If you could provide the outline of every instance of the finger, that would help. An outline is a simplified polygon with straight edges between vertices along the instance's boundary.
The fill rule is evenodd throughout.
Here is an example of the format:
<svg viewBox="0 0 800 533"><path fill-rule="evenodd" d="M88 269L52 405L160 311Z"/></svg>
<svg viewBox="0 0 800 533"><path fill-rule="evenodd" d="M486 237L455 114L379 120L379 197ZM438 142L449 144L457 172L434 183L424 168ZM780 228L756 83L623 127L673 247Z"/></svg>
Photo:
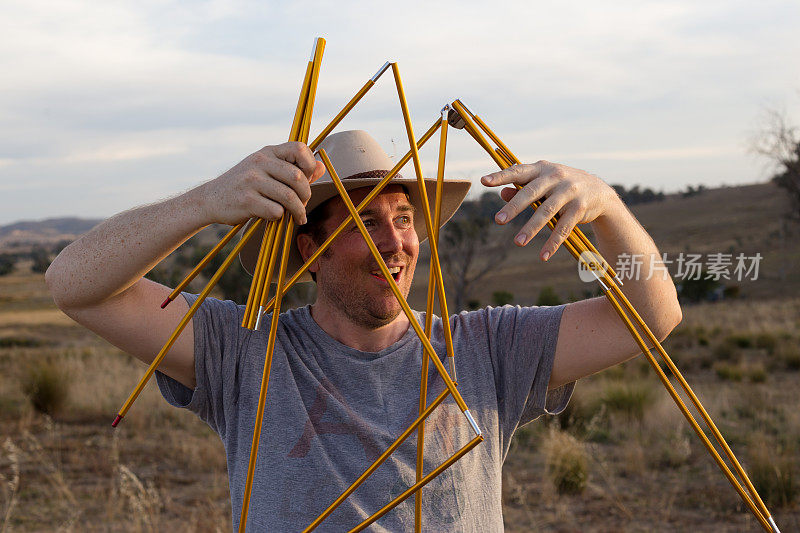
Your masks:
<svg viewBox="0 0 800 533"><path fill-rule="evenodd" d="M281 159L271 158L265 166L267 174L275 179L292 188L303 203L307 202L311 195L310 185L308 177L295 165Z"/></svg>
<svg viewBox="0 0 800 533"><path fill-rule="evenodd" d="M502 199L506 202L510 201L514 197L518 191L515 187L506 187L501 190L500 195Z"/></svg>
<svg viewBox="0 0 800 533"><path fill-rule="evenodd" d="M309 180L317 168L316 161L311 151L306 144L299 142L290 142L272 147L274 154L281 159L295 165L302 170Z"/></svg>
<svg viewBox="0 0 800 533"><path fill-rule="evenodd" d="M567 195L563 193L554 193L543 202L535 211L534 215L526 222L518 233L514 240L517 245L521 246L525 246L547 223L551 219L559 212L569 199Z"/></svg>
<svg viewBox="0 0 800 533"><path fill-rule="evenodd" d="M263 196L257 194L253 194L251 199L246 206L250 212L251 216L262 218L269 221L278 219L284 214L284 209L281 204Z"/></svg>
<svg viewBox="0 0 800 533"><path fill-rule="evenodd" d="M554 228L551 235L539 253L542 260L547 261L567 239L571 235L572 231L582 218L583 214L582 210L576 205L576 201L567 203Z"/></svg>
<svg viewBox="0 0 800 533"><path fill-rule="evenodd" d="M543 175L550 164L544 160L533 164L517 164L502 170L482 177L481 182L486 186L496 186L516 183L522 185L531 181Z"/></svg>
<svg viewBox="0 0 800 533"><path fill-rule="evenodd" d="M276 180L270 180L259 183L258 190L259 194L263 197L278 203L294 218L296 224L306 224L306 211L304 202L302 202L294 190L290 187Z"/></svg>
<svg viewBox="0 0 800 533"><path fill-rule="evenodd" d="M557 183L557 179L551 175L545 175L527 184L508 200L505 206L495 215L495 219L498 224L504 224L510 221L527 208L530 204L546 195Z"/></svg>

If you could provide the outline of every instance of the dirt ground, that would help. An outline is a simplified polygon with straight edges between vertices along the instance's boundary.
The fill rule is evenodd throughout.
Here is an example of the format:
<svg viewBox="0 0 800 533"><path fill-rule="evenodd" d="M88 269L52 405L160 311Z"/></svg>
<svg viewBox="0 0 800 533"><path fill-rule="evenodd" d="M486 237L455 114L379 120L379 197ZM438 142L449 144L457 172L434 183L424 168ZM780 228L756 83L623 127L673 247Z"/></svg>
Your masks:
<svg viewBox="0 0 800 533"><path fill-rule="evenodd" d="M226 469L221 443L208 427L192 415L166 406L151 383L119 429L109 427L115 413L145 368L53 309L40 275L20 274L0 279L0 531L229 531L231 526ZM507 531L759 531L759 526L692 432L642 357L579 383L568 411L557 418L541 419L518 431L504 470L504 513ZM729 302L686 307L685 320L666 345L755 482L783 531L800 531L799 484L800 413L796 410L800 359L800 297L777 300ZM36 375L68 390L49 417L33 408L30 385ZM55 376L42 377L42 368L56 369Z"/></svg>

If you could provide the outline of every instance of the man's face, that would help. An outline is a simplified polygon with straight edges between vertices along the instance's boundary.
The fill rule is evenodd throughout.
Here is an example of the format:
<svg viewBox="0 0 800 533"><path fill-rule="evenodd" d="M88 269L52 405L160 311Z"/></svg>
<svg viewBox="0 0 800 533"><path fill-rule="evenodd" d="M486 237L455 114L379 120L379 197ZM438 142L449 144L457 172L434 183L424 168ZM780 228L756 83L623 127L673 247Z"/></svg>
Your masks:
<svg viewBox="0 0 800 533"><path fill-rule="evenodd" d="M319 258L316 276L318 295L359 325L373 329L387 324L394 320L402 310L356 225L351 223L330 246L327 253ZM393 185L388 187L371 202L361 214L362 220L404 297L409 294L419 250L419 241L414 226L414 209L401 186ZM327 236L350 214L339 197L332 199L328 209L330 215L323 223ZM372 188L359 188L349 192L354 205L358 205Z"/></svg>

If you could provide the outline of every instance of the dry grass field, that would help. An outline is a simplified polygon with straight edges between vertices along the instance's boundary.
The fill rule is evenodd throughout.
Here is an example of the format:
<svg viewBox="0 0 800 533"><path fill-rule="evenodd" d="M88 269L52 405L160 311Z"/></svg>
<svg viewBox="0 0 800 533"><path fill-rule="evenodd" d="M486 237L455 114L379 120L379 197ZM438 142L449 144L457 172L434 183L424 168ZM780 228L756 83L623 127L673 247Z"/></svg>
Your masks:
<svg viewBox="0 0 800 533"><path fill-rule="evenodd" d="M636 205L631 209L670 261L682 253L702 254L705 259L711 253L751 254L760 253L762 258L757 282L726 282L739 285L741 297L761 299L779 298L789 294L800 294L800 241L796 227L794 233L782 231L782 220L780 216L787 208L786 195L771 183L746 186L715 189L687 198L677 195L668 195L663 201ZM514 296L513 304L532 305L543 287L552 286L563 301L583 298L586 290L596 288L578 280L576 261L562 248L545 264L538 259L538 253L545 240L541 234L524 249L513 247L508 259L484 278L470 297L485 305L492 305L492 293L498 290L509 290ZM424 308L426 286L416 285L408 298L412 306ZM428 279L427 260L419 262L416 279ZM591 238L590 227L583 230ZM669 270L675 274L675 263ZM614 266L614 258L607 258Z"/></svg>
<svg viewBox="0 0 800 533"><path fill-rule="evenodd" d="M218 438L193 415L168 407L151 383L118 430L109 427L115 413L145 368L55 310L40 275L21 272L0 278L0 531L229 531L231 526L225 458ZM558 417L537 421L518 432L504 472L505 519L507 531L756 531L760 530L682 417L642 356L621 366L580 382L567 412ZM722 190L725 209L744 213L727 220L719 207L715 218L702 210L699 198L671 199L636 210L665 251L685 251L687 239L704 245L698 251L738 249L766 253L763 283L743 284L740 299L684 307L684 321L665 344L750 474L784 531L800 531L800 414L797 394L800 377L800 296L797 270L781 271L780 265L797 260L797 250L776 240L775 200L766 186ZM582 287L566 257L558 257L549 264L531 267L529 256L517 255L485 285L513 288L516 303L531 302L544 284L553 285L563 298ZM688 223L689 212L702 218ZM520 276L532 267L536 276ZM479 294L486 305L491 295Z"/></svg>

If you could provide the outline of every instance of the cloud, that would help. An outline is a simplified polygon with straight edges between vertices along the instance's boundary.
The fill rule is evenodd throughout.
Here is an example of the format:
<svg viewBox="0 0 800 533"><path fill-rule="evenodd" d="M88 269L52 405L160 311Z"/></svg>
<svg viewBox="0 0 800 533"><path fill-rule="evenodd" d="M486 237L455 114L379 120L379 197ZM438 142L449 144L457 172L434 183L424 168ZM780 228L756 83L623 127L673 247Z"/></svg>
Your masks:
<svg viewBox="0 0 800 533"><path fill-rule="evenodd" d="M587 166L609 180L676 188L703 180L708 185L756 180L763 177L741 145L761 105L778 103L797 110L798 42L795 36L800 10L794 2L613 2L534 3L520 0L493 5L475 1L384 3L367 2L159 1L96 2L69 0L32 3L8 0L0 4L0 67L4 73L0 106L0 190L18 192L4 198L0 222L74 212L102 213L177 192L221 172L256 148L285 140L313 36L328 38L312 133L320 128L386 59L398 59L417 134L422 134L444 103L461 96L526 160L549 159ZM405 137L390 76L385 76L340 127L368 129L391 152L402 153ZM491 161L460 132L452 134L448 155L448 172L474 178L493 170ZM422 159L425 172L435 173L435 147Z"/></svg>

